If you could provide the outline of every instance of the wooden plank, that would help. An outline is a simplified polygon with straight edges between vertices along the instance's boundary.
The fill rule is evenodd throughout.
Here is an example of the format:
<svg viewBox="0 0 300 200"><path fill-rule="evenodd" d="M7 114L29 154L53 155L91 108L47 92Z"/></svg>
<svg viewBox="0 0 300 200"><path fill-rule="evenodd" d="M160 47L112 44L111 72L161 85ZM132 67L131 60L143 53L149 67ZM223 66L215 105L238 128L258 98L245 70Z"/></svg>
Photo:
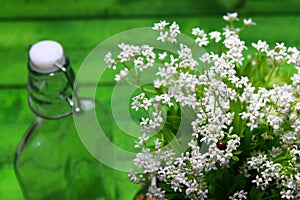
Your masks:
<svg viewBox="0 0 300 200"><path fill-rule="evenodd" d="M272 17L272 16L281 15L299 15L300 1L296 0L288 0L284 1L280 0L237 0L240 1L236 4L239 12L241 13L250 15L250 14L254 15L258 14L259 15L268 15ZM224 1L226 0L222 0L220 1ZM226 4L225 2L224 5Z"/></svg>
<svg viewBox="0 0 300 200"><path fill-rule="evenodd" d="M0 166L7 164L11 164L13 161L15 151L17 146L23 135L29 126L36 117L32 114L27 105L27 90L22 89L20 90L14 90L8 89L10 90L0 90L0 103L1 107L0 118L0 134L1 138L0 143Z"/></svg>
<svg viewBox="0 0 300 200"><path fill-rule="evenodd" d="M27 104L27 90L13 90L0 90L0 103L1 107L0 118L0 138L1 136L0 145L0 186L0 199L14 200L14 199L18 200L23 198L13 170L13 162L16 149L23 135L31 123L34 119L34 117L29 110Z"/></svg>
<svg viewBox="0 0 300 200"><path fill-rule="evenodd" d="M26 84L27 76L27 51L29 45L43 39L52 39L61 42L70 58L75 72L79 68L81 63L91 50L102 41L120 32L139 27L153 26L151 25L161 19L133 19L131 20L94 20L84 21L78 20L72 21L53 21L31 22L18 22L20 23L4 22L0 23L1 36L0 39L0 64L1 68L0 79L0 85L19 84ZM273 45L277 41L285 42L287 45L300 47L300 37L297 36L300 29L300 16L286 16L284 17L272 17L268 18L262 17L254 17L253 19L257 22L257 26L249 28L242 34L242 38L246 39L249 44L260 39L266 40ZM198 26L203 27L206 31L219 30L226 24L220 17L202 17L200 18L178 18L174 19L181 25L182 32L191 36L190 32L193 27ZM113 80L112 76L106 80Z"/></svg>
<svg viewBox="0 0 300 200"><path fill-rule="evenodd" d="M100 17L104 18L111 17L128 17L133 16L137 17L162 16L186 15L188 16L199 13L210 14L215 14L223 10L223 2L204 0L189 0L191 1L181 0L176 1L170 0L153 0L150 2L147 0L103 0L105 1L93 0L86 1L82 0L65 0L63 3L58 0L46 0L42 1L26 0L2 0L0 10L0 18L5 19L32 19L42 18L46 19L53 18L59 19L74 18L96 18Z"/></svg>
<svg viewBox="0 0 300 200"><path fill-rule="evenodd" d="M0 19L5 20L44 19L97 18L106 18L110 17L115 18L150 17L159 16L163 17L182 16L192 16L215 15L219 15L228 11L237 11L241 13L255 15L255 14L266 15L272 15L297 14L300 7L300 2L297 0L290 0L286 1L278 0L230 0L232 1L224 0L176 0L178 1L170 0L152 0L151 3L147 0L91 0L87 1L81 0L65 0L63 3L58 0L45 0L41 1L31 0L2 0L0 10Z"/></svg>
<svg viewBox="0 0 300 200"><path fill-rule="evenodd" d="M3 200L22 200L24 199L19 186L12 167L11 165L5 165L0 168L0 177L1 175L0 184L0 199Z"/></svg>

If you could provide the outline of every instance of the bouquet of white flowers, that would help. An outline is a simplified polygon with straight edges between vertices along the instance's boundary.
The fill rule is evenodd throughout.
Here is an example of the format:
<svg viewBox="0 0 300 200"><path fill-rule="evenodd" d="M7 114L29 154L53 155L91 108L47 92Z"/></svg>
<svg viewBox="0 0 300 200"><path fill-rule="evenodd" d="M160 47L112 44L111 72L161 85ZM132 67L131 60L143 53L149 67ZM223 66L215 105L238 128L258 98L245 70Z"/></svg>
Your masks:
<svg viewBox="0 0 300 200"><path fill-rule="evenodd" d="M109 67L119 72L115 77L115 81L135 79L137 82L146 69L156 67L155 78L151 84L140 85L132 99L132 108L139 113L140 121L141 135L135 145L140 151L133 162L141 171L131 171L129 175L131 181L148 187L147 195L149 199L249 199L253 200L268 199L300 199L300 53L295 47L286 47L282 42L270 47L266 41L259 41L248 46L238 35L244 28L256 24L250 19L244 19L240 29L235 26L238 20L238 13L229 13L222 18L229 23L221 32L215 31L208 33L199 28L193 28L192 33L196 38L193 46L181 43L178 52L165 51L146 45L119 44L121 52L114 56L112 51L106 55L105 60ZM178 24L161 21L152 28L158 32L157 39L166 45L178 43L177 38L181 33ZM201 48L212 45L212 52L203 52L200 56L194 57L195 48Z"/></svg>

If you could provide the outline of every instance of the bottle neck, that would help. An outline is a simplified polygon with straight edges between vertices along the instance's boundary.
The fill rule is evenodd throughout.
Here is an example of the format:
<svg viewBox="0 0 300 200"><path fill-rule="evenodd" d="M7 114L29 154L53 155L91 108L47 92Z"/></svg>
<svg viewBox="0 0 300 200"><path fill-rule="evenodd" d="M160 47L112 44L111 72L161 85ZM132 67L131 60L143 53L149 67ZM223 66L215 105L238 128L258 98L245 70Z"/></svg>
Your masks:
<svg viewBox="0 0 300 200"><path fill-rule="evenodd" d="M37 116L41 116L45 118L58 118L69 115L72 111L72 107L70 106L70 102L72 98L72 85L74 82L75 76L73 71L70 65L67 57L63 66L66 70L65 72L59 69L57 71L49 73L39 73L31 69L29 62L28 67L29 71L28 78L29 104L32 110Z"/></svg>

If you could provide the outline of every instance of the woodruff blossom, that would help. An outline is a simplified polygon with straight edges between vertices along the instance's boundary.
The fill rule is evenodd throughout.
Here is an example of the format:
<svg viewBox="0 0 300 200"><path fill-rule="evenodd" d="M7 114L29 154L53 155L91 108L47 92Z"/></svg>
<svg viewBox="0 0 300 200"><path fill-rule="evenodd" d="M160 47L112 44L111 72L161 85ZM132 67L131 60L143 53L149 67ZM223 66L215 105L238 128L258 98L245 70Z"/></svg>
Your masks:
<svg viewBox="0 0 300 200"><path fill-rule="evenodd" d="M193 28L192 33L195 37L196 36L195 42L199 45L199 47L203 46L207 46L209 42L207 36L207 35L204 31L197 27L198 28Z"/></svg>
<svg viewBox="0 0 300 200"><path fill-rule="evenodd" d="M159 40L164 43L168 41L172 43L176 43L177 41L176 37L180 34L179 25L175 22L173 22L169 27L169 29L166 29L169 24L165 20L158 23L155 23L153 28L151 29L155 30L160 31L159 33L159 37L158 35L157 40Z"/></svg>
<svg viewBox="0 0 300 200"><path fill-rule="evenodd" d="M224 20L229 22L238 21L239 20L238 17L238 13L234 12L232 13L227 13L227 15L223 16L223 18Z"/></svg>
<svg viewBox="0 0 300 200"><path fill-rule="evenodd" d="M221 32L213 31L207 34L203 29L197 27L192 29L192 34L195 38L196 45L191 47L177 40L180 30L178 24L164 21L154 24L153 30L158 32L157 40L164 42L178 43L178 52L161 51L155 52L154 48L147 45L138 46L120 43L119 47L122 51L114 58L110 52L103 58L109 67L119 72L116 76L116 81L132 76L139 81L141 73L158 62L151 89L138 86L139 93L131 98L131 109L144 114L139 121L141 135L135 143L135 148L140 149L134 160L135 165L142 170L141 174L130 170L129 177L132 182L147 185L149 189L147 194L150 199L206 199L254 199L274 198L293 199L300 199L300 96L300 65L299 50L294 47L287 47L282 43L277 43L272 48L266 41L260 40L248 46L238 35L244 28L255 24L251 18L243 20L243 28L234 27L234 22L238 20L238 13L229 13L223 17L230 25ZM195 57L194 48L207 46L211 43L219 43L222 47L222 52L205 52ZM281 75L283 66L291 70L290 78L287 74ZM256 53L247 56L247 49ZM128 67L127 63L132 63L133 71ZM228 184L229 180L233 180L236 184ZM184 141L186 145L183 150ZM272 80L276 76L276 81Z"/></svg>
<svg viewBox="0 0 300 200"><path fill-rule="evenodd" d="M269 46L266 41L262 41L260 40L256 43L252 43L252 46L257 49L258 52L268 52L269 48Z"/></svg>
<svg viewBox="0 0 300 200"><path fill-rule="evenodd" d="M111 69L116 70L116 66L117 62L112 58L112 54L113 53L109 52L105 55L104 61L107 65L108 63L108 68L113 68Z"/></svg>
<svg viewBox="0 0 300 200"><path fill-rule="evenodd" d="M209 33L210 39L214 39L217 44L221 39L221 33L217 31L214 31Z"/></svg>
<svg viewBox="0 0 300 200"><path fill-rule="evenodd" d="M240 200L247 199L246 194L247 196L247 192L243 191L245 190L239 190L241 191L237 191L237 192L232 195L234 196L230 196L229 199L234 200Z"/></svg>
<svg viewBox="0 0 300 200"><path fill-rule="evenodd" d="M244 19L243 21L244 25L248 26L252 26L257 24L254 22L253 22L251 18L248 19Z"/></svg>

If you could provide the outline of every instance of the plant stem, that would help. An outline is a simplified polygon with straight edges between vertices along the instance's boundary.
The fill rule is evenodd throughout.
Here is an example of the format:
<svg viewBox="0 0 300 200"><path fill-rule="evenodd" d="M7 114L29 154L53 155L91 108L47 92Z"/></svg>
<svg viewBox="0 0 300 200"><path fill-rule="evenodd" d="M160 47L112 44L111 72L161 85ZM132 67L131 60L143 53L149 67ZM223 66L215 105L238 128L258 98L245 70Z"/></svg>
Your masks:
<svg viewBox="0 0 300 200"><path fill-rule="evenodd" d="M270 82L269 81L271 80L273 74L276 70L277 67L275 65L272 69L272 70L267 79L266 84Z"/></svg>

